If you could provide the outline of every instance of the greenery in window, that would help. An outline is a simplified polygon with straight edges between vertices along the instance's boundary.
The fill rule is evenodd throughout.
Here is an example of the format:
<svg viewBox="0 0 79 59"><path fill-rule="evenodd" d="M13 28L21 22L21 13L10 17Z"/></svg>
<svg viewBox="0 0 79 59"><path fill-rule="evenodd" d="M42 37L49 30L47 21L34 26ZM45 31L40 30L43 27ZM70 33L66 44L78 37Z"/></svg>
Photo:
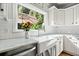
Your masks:
<svg viewBox="0 0 79 59"><path fill-rule="evenodd" d="M43 28L42 27L42 25L44 21L44 15L32 10L25 7L21 5L18 5L18 16L20 20L21 18L22 22L23 23L18 23L18 29L23 29L27 31L29 31L31 29L36 29L34 30L39 29ZM27 26L27 24L28 24L28 25Z"/></svg>

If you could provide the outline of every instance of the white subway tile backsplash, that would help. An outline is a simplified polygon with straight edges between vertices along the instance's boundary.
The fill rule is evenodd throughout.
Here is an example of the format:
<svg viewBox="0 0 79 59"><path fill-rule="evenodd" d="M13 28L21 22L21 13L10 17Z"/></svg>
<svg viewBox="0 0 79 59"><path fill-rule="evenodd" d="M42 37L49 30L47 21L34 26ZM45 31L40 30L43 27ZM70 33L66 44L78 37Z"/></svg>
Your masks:
<svg viewBox="0 0 79 59"><path fill-rule="evenodd" d="M59 34L59 32L65 34L63 33L72 34L79 34L79 30L78 32L79 28L79 26L67 26L61 27L63 26L58 26L58 28L54 28L58 31Z"/></svg>

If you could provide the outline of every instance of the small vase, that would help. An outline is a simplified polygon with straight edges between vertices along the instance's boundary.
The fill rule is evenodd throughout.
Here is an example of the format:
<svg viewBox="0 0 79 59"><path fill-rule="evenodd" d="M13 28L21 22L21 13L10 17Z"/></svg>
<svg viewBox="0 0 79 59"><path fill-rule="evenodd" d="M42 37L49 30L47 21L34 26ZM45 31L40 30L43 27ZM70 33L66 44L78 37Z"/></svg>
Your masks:
<svg viewBox="0 0 79 59"><path fill-rule="evenodd" d="M25 39L29 39L28 31L25 31Z"/></svg>

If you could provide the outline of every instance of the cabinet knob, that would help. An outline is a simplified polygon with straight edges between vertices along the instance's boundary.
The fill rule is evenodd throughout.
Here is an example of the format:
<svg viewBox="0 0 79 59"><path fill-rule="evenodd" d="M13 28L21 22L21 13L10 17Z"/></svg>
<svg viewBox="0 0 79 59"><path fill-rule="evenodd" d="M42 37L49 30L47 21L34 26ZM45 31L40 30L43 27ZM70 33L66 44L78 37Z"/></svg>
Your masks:
<svg viewBox="0 0 79 59"><path fill-rule="evenodd" d="M72 24L74 24L73 21Z"/></svg>
<svg viewBox="0 0 79 59"><path fill-rule="evenodd" d="M4 11L4 9L1 9L1 11Z"/></svg>

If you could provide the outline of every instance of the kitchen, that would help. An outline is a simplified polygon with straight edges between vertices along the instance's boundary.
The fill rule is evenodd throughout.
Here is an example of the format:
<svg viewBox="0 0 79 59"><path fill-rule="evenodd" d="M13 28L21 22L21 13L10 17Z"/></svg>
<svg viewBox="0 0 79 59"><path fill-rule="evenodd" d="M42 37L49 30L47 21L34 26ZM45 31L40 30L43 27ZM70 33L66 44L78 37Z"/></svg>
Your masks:
<svg viewBox="0 0 79 59"><path fill-rule="evenodd" d="M79 4L77 3L0 3L0 55L3 56L64 56L62 55L67 56L65 55L72 56L78 56L79 54L78 48L79 50L78 43L79 35L78 31L79 27ZM30 28L28 24L30 24L31 27ZM27 24L26 24L27 22L31 22ZM28 25L27 27L25 26Z"/></svg>

